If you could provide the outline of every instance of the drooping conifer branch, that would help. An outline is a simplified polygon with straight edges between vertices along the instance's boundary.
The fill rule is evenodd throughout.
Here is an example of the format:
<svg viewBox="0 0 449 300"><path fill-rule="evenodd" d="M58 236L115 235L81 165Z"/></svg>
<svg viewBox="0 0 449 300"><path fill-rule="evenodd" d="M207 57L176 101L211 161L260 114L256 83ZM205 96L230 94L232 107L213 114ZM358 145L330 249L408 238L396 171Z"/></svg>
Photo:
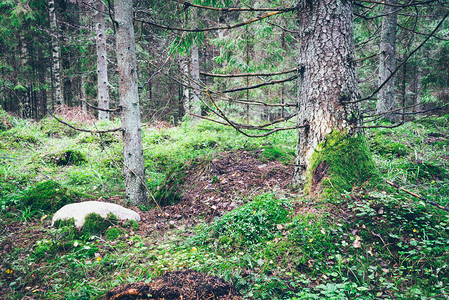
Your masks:
<svg viewBox="0 0 449 300"><path fill-rule="evenodd" d="M245 11L256 12L261 11L268 12L266 11L272 12L276 11L281 12L287 12L292 11L296 9L296 7L280 8L255 8L251 7L241 8L222 8L207 6L202 5L194 4L193 3L181 0L171 0L173 1L184 5L184 8L194 7L196 8L210 10L224 12Z"/></svg>
<svg viewBox="0 0 449 300"><path fill-rule="evenodd" d="M192 32L201 32L221 30L232 29L244 26L264 19L272 16L284 13L284 11L277 11L275 12L271 12L267 14L254 18L248 20L243 22L231 25L227 25L215 27L203 28L197 28L191 29L187 28L175 27L159 24L148 20L139 19L135 18L134 20L138 22L140 22L164 29L169 30L177 31Z"/></svg>

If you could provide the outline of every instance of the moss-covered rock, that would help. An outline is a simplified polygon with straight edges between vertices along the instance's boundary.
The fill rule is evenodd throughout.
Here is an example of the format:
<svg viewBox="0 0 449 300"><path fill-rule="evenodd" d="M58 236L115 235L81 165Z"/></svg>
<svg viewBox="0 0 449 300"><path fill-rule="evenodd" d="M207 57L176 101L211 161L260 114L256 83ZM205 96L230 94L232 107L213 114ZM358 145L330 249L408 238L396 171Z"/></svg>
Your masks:
<svg viewBox="0 0 449 300"><path fill-rule="evenodd" d="M36 184L36 185L25 190L21 199L22 205L36 209L50 212L54 212L63 206L67 204L75 202L78 196L75 192L73 192L54 181L49 180Z"/></svg>
<svg viewBox="0 0 449 300"><path fill-rule="evenodd" d="M325 197L332 197L345 191L349 191L355 186L361 185L370 180L379 178L379 174L375 166L363 135L352 136L334 130L331 134L329 134L324 142L318 145L312 157L306 180L305 191L313 195L321 195Z"/></svg>
<svg viewBox="0 0 449 300"><path fill-rule="evenodd" d="M59 166L77 165L81 165L87 162L86 156L80 151L79 150L67 149L69 150L64 150L56 153L50 154L45 155L45 160L49 163Z"/></svg>

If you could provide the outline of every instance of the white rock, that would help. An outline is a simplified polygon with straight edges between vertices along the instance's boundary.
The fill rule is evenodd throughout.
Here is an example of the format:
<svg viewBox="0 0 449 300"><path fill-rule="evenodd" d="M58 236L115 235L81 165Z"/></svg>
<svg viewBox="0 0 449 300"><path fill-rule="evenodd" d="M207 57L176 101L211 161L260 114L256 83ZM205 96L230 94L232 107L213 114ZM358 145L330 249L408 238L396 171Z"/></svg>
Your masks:
<svg viewBox="0 0 449 300"><path fill-rule="evenodd" d="M52 219L52 227L57 220L66 220L74 218L76 227L80 228L83 226L86 216L92 213L96 213L105 219L110 213L117 217L120 220L131 220L140 221L140 217L138 213L132 210L128 209L116 204L102 202L96 201L87 201L85 202L69 204L64 206L56 212Z"/></svg>

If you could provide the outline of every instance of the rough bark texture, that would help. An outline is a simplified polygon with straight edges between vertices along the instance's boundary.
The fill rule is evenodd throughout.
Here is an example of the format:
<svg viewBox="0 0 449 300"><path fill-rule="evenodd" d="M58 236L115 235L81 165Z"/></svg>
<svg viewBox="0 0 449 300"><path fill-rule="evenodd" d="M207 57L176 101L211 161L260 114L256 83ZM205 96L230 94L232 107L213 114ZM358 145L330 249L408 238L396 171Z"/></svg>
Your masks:
<svg viewBox="0 0 449 300"><path fill-rule="evenodd" d="M392 6L384 5L383 12L382 24L380 48L379 82L379 85L386 81L396 67L396 56L395 51L396 39L397 17L397 8ZM383 113L394 109L395 103L394 76L393 76L378 93L378 100L376 106L377 113ZM386 114L384 117L390 120L394 120L394 114ZM398 0L389 0L388 3L398 5Z"/></svg>
<svg viewBox="0 0 449 300"><path fill-rule="evenodd" d="M143 151L141 131L140 111L138 91L137 68L135 49L134 32L132 18L133 14L132 9L132 1L124 0L118 0L114 1L115 19L117 26L116 35L117 58L119 77L119 85L120 105L122 108L121 118L123 133L123 146L125 182L126 194L132 204L145 204L147 201L146 191L143 185L145 176L144 169Z"/></svg>
<svg viewBox="0 0 449 300"><path fill-rule="evenodd" d="M109 109L109 96L108 85L107 62L106 39L105 27L104 10L104 5L103 0L96 0L95 5L96 10L94 15L96 36L97 64L97 70L98 78L97 76L98 86L98 105L100 108ZM98 120L109 120L109 112L105 111L99 111L98 116Z"/></svg>
<svg viewBox="0 0 449 300"><path fill-rule="evenodd" d="M49 0L48 3L49 14L51 34L51 40L52 62L53 81L55 92L55 100L56 104L64 104L64 100L63 96L62 85L61 71L60 62L60 51L59 42L58 29L57 18L55 10L55 0Z"/></svg>
<svg viewBox="0 0 449 300"><path fill-rule="evenodd" d="M353 29L353 14L352 1L338 0L318 0L316 1L301 1L298 5L299 39L299 58L298 125L304 127L299 129L296 164L293 180L293 184L297 186L304 186L306 179L306 174L310 167L312 155L319 144L325 141L327 135L334 131L338 131L352 134L356 131L353 127L360 124L358 104L347 104L343 102L358 99L358 91L355 71Z"/></svg>

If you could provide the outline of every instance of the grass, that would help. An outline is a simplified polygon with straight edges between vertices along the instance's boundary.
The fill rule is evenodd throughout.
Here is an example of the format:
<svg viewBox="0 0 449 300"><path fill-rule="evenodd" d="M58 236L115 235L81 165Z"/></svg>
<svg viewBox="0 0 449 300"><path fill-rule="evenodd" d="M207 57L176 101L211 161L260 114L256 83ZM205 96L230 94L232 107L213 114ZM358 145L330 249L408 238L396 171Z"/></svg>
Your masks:
<svg viewBox="0 0 449 300"><path fill-rule="evenodd" d="M449 283L449 215L388 186L369 189L360 187L344 193L330 203L324 199L317 202L310 198L272 193L246 197L243 206L215 219L211 223L172 228L163 235L144 232L138 223L113 224L102 234L78 234L69 227L49 228L52 213L23 203L27 193L46 182L56 182L64 190L72 191L85 198L106 198L123 194L123 180L119 171L121 144L117 136L108 135L105 143L97 136L75 133L61 128L50 119L38 123L8 119L7 126L0 128L0 243L2 247L0 265L0 293L11 299L30 297L41 299L98 299L114 286L137 281L148 281L169 271L189 268L219 276L233 283L246 299L435 299L448 297ZM443 205L449 206L448 146L449 124L448 117L423 119L392 130L376 129L367 132L367 141L381 176ZM236 134L234 130L205 122L194 128L185 123L177 127L161 129L144 127L144 151L148 185L153 192L165 186L171 167L188 165L197 159L207 159L218 152L242 149L263 152L262 160L278 159L284 163L292 163L296 136L288 132L281 132L264 139L248 139ZM80 154L84 163L58 165L51 157L69 151ZM103 129L118 126L111 122L97 125Z"/></svg>

